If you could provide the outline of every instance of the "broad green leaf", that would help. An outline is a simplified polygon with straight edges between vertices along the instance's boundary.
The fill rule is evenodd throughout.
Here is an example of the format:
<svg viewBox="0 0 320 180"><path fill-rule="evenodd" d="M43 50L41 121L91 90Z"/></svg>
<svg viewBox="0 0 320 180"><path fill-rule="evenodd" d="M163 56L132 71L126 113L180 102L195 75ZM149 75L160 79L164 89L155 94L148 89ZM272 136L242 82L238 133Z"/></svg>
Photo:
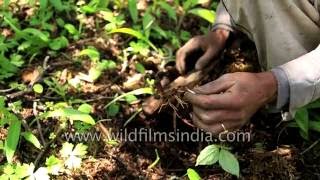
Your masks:
<svg viewBox="0 0 320 180"><path fill-rule="evenodd" d="M127 93L125 93L115 98L104 107L106 108L112 104L123 98L124 98L128 95L136 95L149 94L153 94L153 89L151 88L142 88L138 89L131 91Z"/></svg>
<svg viewBox="0 0 320 180"><path fill-rule="evenodd" d="M39 141L35 135L34 135L30 132L23 132L22 135L27 141L33 144L36 148L41 149L42 147Z"/></svg>
<svg viewBox="0 0 320 180"><path fill-rule="evenodd" d="M196 9L192 9L187 12L190 13L200 17L206 20L212 24L214 23L215 19L215 12L213 11L201 8L194 8Z"/></svg>
<svg viewBox="0 0 320 180"><path fill-rule="evenodd" d="M215 145L209 145L202 150L197 158L196 162L196 166L201 165L211 165L216 163L219 159L219 154L220 148Z"/></svg>
<svg viewBox="0 0 320 180"><path fill-rule="evenodd" d="M33 87L33 91L39 94L42 94L43 92L43 86L40 84L35 84Z"/></svg>
<svg viewBox="0 0 320 180"><path fill-rule="evenodd" d="M306 135L308 136L309 122L309 117L308 112L306 108L302 108L297 111L295 116L295 120L298 126L305 134Z"/></svg>
<svg viewBox="0 0 320 180"><path fill-rule="evenodd" d="M224 170L229 173L238 177L240 176L240 170L239 163L235 156L227 150L226 150L222 148L220 151L219 158L219 163L223 170Z"/></svg>
<svg viewBox="0 0 320 180"><path fill-rule="evenodd" d="M60 37L59 37L53 40L49 43L49 47L53 50L59 50L63 48L66 48L67 47L69 43L67 38L63 36L62 36Z"/></svg>
<svg viewBox="0 0 320 180"><path fill-rule="evenodd" d="M75 35L79 34L78 30L76 29L74 25L70 24L65 24L64 27L70 34Z"/></svg>
<svg viewBox="0 0 320 180"><path fill-rule="evenodd" d="M81 11L85 13L91 14L96 12L98 10L96 9L98 8L87 5L85 5L81 7Z"/></svg>
<svg viewBox="0 0 320 180"><path fill-rule="evenodd" d="M89 80L90 82L94 82L96 80L101 76L102 72L102 70L95 68L97 67L92 67L91 69L90 67L89 74L88 73Z"/></svg>
<svg viewBox="0 0 320 180"><path fill-rule="evenodd" d="M87 104L82 104L78 107L78 111L88 114L89 114L93 111L93 107L91 105Z"/></svg>
<svg viewBox="0 0 320 180"><path fill-rule="evenodd" d="M97 62L100 58L100 54L97 50L93 49L86 49L82 50L79 54L79 56L82 56L87 55L92 61Z"/></svg>
<svg viewBox="0 0 320 180"><path fill-rule="evenodd" d="M15 169L15 175L20 179L22 179L28 176L30 176L30 173L34 173L33 172L33 169L31 169L32 171L30 172L29 173L30 167L31 165L23 163L23 164L18 163Z"/></svg>
<svg viewBox="0 0 320 180"><path fill-rule="evenodd" d="M134 95L130 94L126 96L125 95L125 100L128 101L126 102L130 104L138 100L138 98Z"/></svg>
<svg viewBox="0 0 320 180"><path fill-rule="evenodd" d="M11 115L11 120L10 125L7 136L5 142L5 146L4 148L7 160L10 164L12 162L14 154L16 150L19 140L21 128L21 121L20 121L13 115Z"/></svg>
<svg viewBox="0 0 320 180"><path fill-rule="evenodd" d="M192 168L188 168L187 171L187 175L189 179L190 180L201 180L201 178L197 172L193 169Z"/></svg>
<svg viewBox="0 0 320 180"><path fill-rule="evenodd" d="M157 49L155 45L150 41L141 33L137 31L130 28L117 28L119 29L115 29L109 32L109 34L118 33L122 33L130 35L136 37L136 38L141 40L145 42L156 51L157 51Z"/></svg>
<svg viewBox="0 0 320 180"><path fill-rule="evenodd" d="M56 110L55 110L48 113L47 117L59 117L68 118L71 122L71 123L76 120L77 120L93 125L95 124L95 120L88 114L82 112L71 108L64 108Z"/></svg>
<svg viewBox="0 0 320 180"><path fill-rule="evenodd" d="M59 175L59 171L63 168L63 164L62 160L59 159L53 155L50 156L50 157L46 159L45 165L47 166L48 170L49 173L53 175Z"/></svg>
<svg viewBox="0 0 320 180"><path fill-rule="evenodd" d="M114 103L110 105L107 107L107 115L111 117L113 117L118 114L120 109L120 105L116 103Z"/></svg>
<svg viewBox="0 0 320 180"><path fill-rule="evenodd" d="M144 74L145 72L145 67L140 63L136 63L135 66L136 70L140 73Z"/></svg>
<svg viewBox="0 0 320 180"><path fill-rule="evenodd" d="M128 0L128 7L130 15L134 23L136 23L138 20L138 13L137 4L137 0Z"/></svg>
<svg viewBox="0 0 320 180"><path fill-rule="evenodd" d="M80 143L76 145L72 153L73 155L82 157L83 156L87 154L87 150L88 146L87 146L82 143Z"/></svg>
<svg viewBox="0 0 320 180"><path fill-rule="evenodd" d="M162 9L163 9L167 12L168 16L176 22L177 20L176 10L170 5L164 1L159 1L158 3Z"/></svg>

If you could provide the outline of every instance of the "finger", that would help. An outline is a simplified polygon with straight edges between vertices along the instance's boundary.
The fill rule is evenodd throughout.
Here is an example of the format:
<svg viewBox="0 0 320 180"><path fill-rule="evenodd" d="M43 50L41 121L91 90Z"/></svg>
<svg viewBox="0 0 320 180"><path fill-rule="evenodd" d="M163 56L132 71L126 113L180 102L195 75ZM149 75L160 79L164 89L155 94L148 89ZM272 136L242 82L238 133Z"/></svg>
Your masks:
<svg viewBox="0 0 320 180"><path fill-rule="evenodd" d="M201 108L209 110L212 109L233 109L237 108L236 103L234 103L234 99L231 94L231 93L228 92L221 94L201 95L203 94L192 94L188 92L186 94L185 92L184 100L188 101L189 102L195 106L197 106Z"/></svg>
<svg viewBox="0 0 320 180"><path fill-rule="evenodd" d="M197 115L193 114L193 118L192 118L194 125L195 125L199 128L205 131L213 133L215 135L216 135L225 131L226 129L229 132L231 132L237 129L239 125L234 122L230 123L223 122L225 123L221 122L210 125L203 123Z"/></svg>
<svg viewBox="0 0 320 180"><path fill-rule="evenodd" d="M232 122L235 120L233 119L237 119L237 114L235 111L225 110L212 110L208 111L203 109L196 106L193 106L193 112L196 116L200 118L201 121L206 124L215 124L221 122L228 121Z"/></svg>
<svg viewBox="0 0 320 180"><path fill-rule="evenodd" d="M205 68L205 66L209 64L210 61L214 58L215 58L215 57L217 53L216 51L212 49L208 49L198 60L195 66L195 69L198 70L203 70L201 69Z"/></svg>
<svg viewBox="0 0 320 180"><path fill-rule="evenodd" d="M179 73L183 74L185 73L186 63L186 58L188 55L189 54L199 49L200 47L200 37L195 37L190 40L181 48L177 51L176 56L176 67L179 72Z"/></svg>
<svg viewBox="0 0 320 180"><path fill-rule="evenodd" d="M235 81L228 78L229 76L224 75L216 80L208 83L202 86L195 88L194 91L195 92L198 94L208 95L211 94L219 94L219 93L227 91L230 88L235 84Z"/></svg>

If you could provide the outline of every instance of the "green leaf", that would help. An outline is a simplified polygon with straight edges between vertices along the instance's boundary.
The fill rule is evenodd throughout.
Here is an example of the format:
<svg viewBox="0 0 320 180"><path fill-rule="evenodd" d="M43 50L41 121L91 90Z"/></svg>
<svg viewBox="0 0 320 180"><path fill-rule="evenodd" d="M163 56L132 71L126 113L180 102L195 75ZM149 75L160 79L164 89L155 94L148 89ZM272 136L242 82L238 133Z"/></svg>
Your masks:
<svg viewBox="0 0 320 180"><path fill-rule="evenodd" d="M134 95L130 94L126 96L125 95L125 100L126 100L128 104L130 104L138 100L138 98Z"/></svg>
<svg viewBox="0 0 320 180"><path fill-rule="evenodd" d="M201 165L211 165L216 163L219 159L219 154L220 148L215 145L209 145L202 150L197 158L196 162L196 166Z"/></svg>
<svg viewBox="0 0 320 180"><path fill-rule="evenodd" d="M61 1L62 0L50 0L51 5L58 11L63 11L64 9L64 7Z"/></svg>
<svg viewBox="0 0 320 180"><path fill-rule="evenodd" d="M312 130L320 133L320 122L318 121L310 121L309 124L310 129Z"/></svg>
<svg viewBox="0 0 320 180"><path fill-rule="evenodd" d="M62 36L60 37L59 37L53 40L49 43L49 47L53 50L59 50L63 48L66 48L67 47L69 43L67 38L63 36Z"/></svg>
<svg viewBox="0 0 320 180"><path fill-rule="evenodd" d="M149 94L153 94L153 89L148 87L149 88L143 88L137 89L127 93L125 93L115 98L104 107L106 108L112 104L123 98L124 98L129 95L131 94L132 95L136 95Z"/></svg>
<svg viewBox="0 0 320 180"><path fill-rule="evenodd" d="M40 10L43 11L47 8L48 4L48 0L39 0L40 4Z"/></svg>
<svg viewBox="0 0 320 180"><path fill-rule="evenodd" d="M86 49L82 50L79 54L79 56L82 56L87 55L91 60L95 62L99 61L100 57L100 54L97 50L93 49Z"/></svg>
<svg viewBox="0 0 320 180"><path fill-rule="evenodd" d="M74 145L70 143L66 142L62 144L62 148L59 153L60 153L61 157L69 157L72 153Z"/></svg>
<svg viewBox="0 0 320 180"><path fill-rule="evenodd" d="M64 162L66 166L70 169L72 169L79 168L81 165L82 158L87 152L87 146L82 144L82 143L76 145L74 149L73 150L74 145L70 143L66 142L67 143L64 143L62 148L60 151L60 153L61 157L66 158Z"/></svg>
<svg viewBox="0 0 320 180"><path fill-rule="evenodd" d="M120 109L120 105L116 103L112 103L114 104L109 105L107 109L107 115L111 117L113 117L118 114Z"/></svg>
<svg viewBox="0 0 320 180"><path fill-rule="evenodd" d="M137 0L128 0L128 7L131 18L135 24L138 20L138 13L137 4Z"/></svg>
<svg viewBox="0 0 320 180"><path fill-rule="evenodd" d="M79 144L77 144L74 149L72 153L73 155L82 157L83 156L87 154L87 149L89 147L81 143Z"/></svg>
<svg viewBox="0 0 320 180"><path fill-rule="evenodd" d="M93 107L91 105L87 104L82 104L78 107L78 111L88 114L89 114L93 111Z"/></svg>
<svg viewBox="0 0 320 180"><path fill-rule="evenodd" d="M40 84L35 84L33 87L33 91L39 94L42 94L43 92L43 86Z"/></svg>
<svg viewBox="0 0 320 180"><path fill-rule="evenodd" d="M65 24L64 27L70 34L75 35L79 34L78 30L76 29L74 25L70 24Z"/></svg>
<svg viewBox="0 0 320 180"><path fill-rule="evenodd" d="M150 41L141 33L137 31L130 28L117 28L119 29L115 29L109 32L109 34L118 33L122 33L130 35L136 37L136 38L141 40L145 42L156 51L157 51L157 49L155 45Z"/></svg>
<svg viewBox="0 0 320 180"><path fill-rule="evenodd" d="M190 13L200 17L206 20L212 24L214 23L215 19L215 12L213 11L201 8L194 8L196 9L192 9L187 12Z"/></svg>
<svg viewBox="0 0 320 180"><path fill-rule="evenodd" d="M158 3L160 7L166 11L169 17L170 18L174 20L176 23L177 19L176 10L170 5L166 2L164 1L159 1Z"/></svg>
<svg viewBox="0 0 320 180"><path fill-rule="evenodd" d="M226 150L222 148L220 151L219 158L219 163L223 170L224 170L229 173L238 177L239 179L240 174L240 170L239 163L235 156L227 150Z"/></svg>
<svg viewBox="0 0 320 180"><path fill-rule="evenodd" d="M4 148L4 144L2 140L0 140L0 150L3 150Z"/></svg>
<svg viewBox="0 0 320 180"><path fill-rule="evenodd" d="M71 122L71 123L75 120L77 120L93 125L95 124L95 120L88 114L82 112L71 108L64 108L56 110L55 110L48 113L47 117L57 117L68 118Z"/></svg>
<svg viewBox="0 0 320 180"><path fill-rule="evenodd" d="M21 121L20 121L13 115L11 115L11 119L10 126L8 132L8 134L5 141L5 146L4 148L7 160L10 164L12 162L14 154L16 150L19 140L21 128Z"/></svg>
<svg viewBox="0 0 320 180"><path fill-rule="evenodd" d="M45 165L46 165L50 174L55 175L59 175L59 171L63 168L63 164L62 160L59 159L53 155L50 156L50 157L46 159Z"/></svg>
<svg viewBox="0 0 320 180"><path fill-rule="evenodd" d="M186 0L183 4L183 8L186 12L188 9L200 4L206 3L210 0Z"/></svg>
<svg viewBox="0 0 320 180"><path fill-rule="evenodd" d="M30 132L23 132L22 135L27 141L33 144L36 148L41 149L42 147L39 141L35 135L34 135Z"/></svg>
<svg viewBox="0 0 320 180"><path fill-rule="evenodd" d="M155 19L150 13L146 12L143 17L143 27L144 31L146 31L150 29L155 20Z"/></svg>
<svg viewBox="0 0 320 180"><path fill-rule="evenodd" d="M49 39L48 36L41 31L37 30L39 29L29 28L27 28L21 31L24 33L26 33L31 34L36 37L37 37L43 41L47 43L48 41L49 43Z"/></svg>
<svg viewBox="0 0 320 180"><path fill-rule="evenodd" d="M309 122L309 117L308 112L306 108L302 108L297 111L295 116L295 120L298 126L303 132L306 136L308 136Z"/></svg>
<svg viewBox="0 0 320 180"><path fill-rule="evenodd" d="M136 63L135 65L135 69L140 73L144 74L145 73L145 69L143 65L140 63Z"/></svg>
<svg viewBox="0 0 320 180"><path fill-rule="evenodd" d="M197 172L193 169L192 168L188 168L187 171L187 175L189 179L190 180L201 180L201 178Z"/></svg>

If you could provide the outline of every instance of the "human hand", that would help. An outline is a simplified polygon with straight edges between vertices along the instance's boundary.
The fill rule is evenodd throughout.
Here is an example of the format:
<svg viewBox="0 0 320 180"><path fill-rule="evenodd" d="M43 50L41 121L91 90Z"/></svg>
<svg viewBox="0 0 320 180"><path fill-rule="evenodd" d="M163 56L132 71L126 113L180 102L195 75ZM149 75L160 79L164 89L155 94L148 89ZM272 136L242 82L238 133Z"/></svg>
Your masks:
<svg viewBox="0 0 320 180"><path fill-rule="evenodd" d="M277 87L277 81L275 77L271 72L257 73L251 73L239 72L224 75L218 79L202 86L194 89L195 94L188 92L185 95L185 99L193 105L193 121L195 125L202 129L213 133L218 134L226 130L229 131L233 131L237 130L247 123L254 113L261 107L272 101L276 97Z"/></svg>
<svg viewBox="0 0 320 180"><path fill-rule="evenodd" d="M188 57L197 52L202 51L203 55L198 59L195 65L195 69L197 70L201 70L209 64L209 62L218 56L225 46L228 37L230 32L226 30L221 29L217 29L217 30L210 32L206 35L197 36L191 39L181 48L177 51L176 56L176 67L181 74L184 74L186 70L186 65Z"/></svg>

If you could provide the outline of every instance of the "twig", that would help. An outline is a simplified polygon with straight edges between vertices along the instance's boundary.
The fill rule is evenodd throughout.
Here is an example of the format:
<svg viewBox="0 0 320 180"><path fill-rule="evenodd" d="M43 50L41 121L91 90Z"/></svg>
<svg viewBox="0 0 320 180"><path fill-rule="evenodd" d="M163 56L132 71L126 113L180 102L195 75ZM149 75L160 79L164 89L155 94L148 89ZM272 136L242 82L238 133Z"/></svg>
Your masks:
<svg viewBox="0 0 320 180"><path fill-rule="evenodd" d="M45 144L44 145L43 149L38 155L34 162L35 167L37 167L38 163L39 163L43 156L50 146L50 145L56 141L57 137L59 137L62 131L62 127L61 129L60 126L56 133L56 135L52 140Z"/></svg>
<svg viewBox="0 0 320 180"><path fill-rule="evenodd" d="M37 127L40 137L40 138L42 142L42 144L46 144L46 142L43 135L42 130L42 128L38 118L36 118ZM33 103L33 113L35 117L38 115L37 107L37 103L35 100Z"/></svg>
<svg viewBox="0 0 320 180"><path fill-rule="evenodd" d="M302 155L309 151L310 150L317 145L320 141L320 140L318 140L316 141L306 149L302 152L300 154Z"/></svg>
<svg viewBox="0 0 320 180"><path fill-rule="evenodd" d="M14 88L11 88L7 89L2 89L1 88L0 93L7 93L13 90L14 90Z"/></svg>

